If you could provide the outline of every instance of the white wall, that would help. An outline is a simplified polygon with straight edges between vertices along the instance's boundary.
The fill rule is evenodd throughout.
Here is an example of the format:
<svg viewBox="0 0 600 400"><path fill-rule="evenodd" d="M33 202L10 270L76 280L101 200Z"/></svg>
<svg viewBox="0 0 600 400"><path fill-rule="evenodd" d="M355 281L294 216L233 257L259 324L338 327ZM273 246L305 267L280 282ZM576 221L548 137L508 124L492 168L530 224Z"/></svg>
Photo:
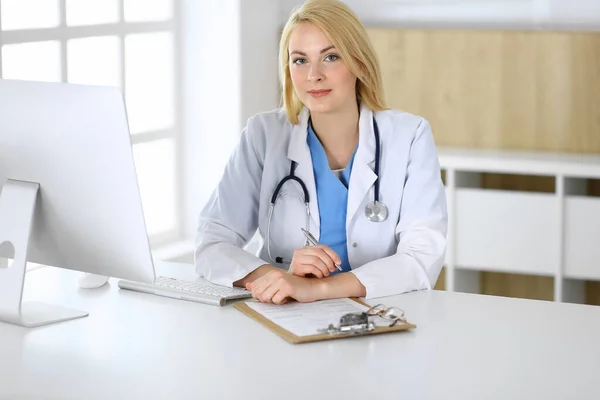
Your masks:
<svg viewBox="0 0 600 400"><path fill-rule="evenodd" d="M551 29L600 30L600 0L345 0L367 26L391 26L450 27L524 29ZM297 0L281 0L280 11L280 20L285 21L294 7L304 2Z"/></svg>
<svg viewBox="0 0 600 400"><path fill-rule="evenodd" d="M240 35L239 10L235 2L212 0L183 0L182 5L182 63L184 87L182 91L184 111L183 132L183 141L185 162L184 187L184 198L186 219L185 232L190 235L195 229L195 216L207 197L207 187L213 187L219 177L214 173L222 168L225 158L225 148L230 146L234 139L233 133L239 129L239 117L241 110L241 101L239 96L241 76L240 71Z"/></svg>
<svg viewBox="0 0 600 400"><path fill-rule="evenodd" d="M241 112L242 124L245 125L247 118L259 112L267 111L277 107L279 103L278 93L278 52L280 23L279 0L240 0L242 13L241 24L241 48L242 60L241 71L242 75L241 88Z"/></svg>
<svg viewBox="0 0 600 400"><path fill-rule="evenodd" d="M221 176L223 169L248 117L258 112L278 107L277 56L278 28L280 24L279 0L182 0L182 63L185 86L183 90L184 116L183 128L186 172L184 177L185 187L184 201L186 218L185 232L189 237L195 232L198 213L206 202Z"/></svg>

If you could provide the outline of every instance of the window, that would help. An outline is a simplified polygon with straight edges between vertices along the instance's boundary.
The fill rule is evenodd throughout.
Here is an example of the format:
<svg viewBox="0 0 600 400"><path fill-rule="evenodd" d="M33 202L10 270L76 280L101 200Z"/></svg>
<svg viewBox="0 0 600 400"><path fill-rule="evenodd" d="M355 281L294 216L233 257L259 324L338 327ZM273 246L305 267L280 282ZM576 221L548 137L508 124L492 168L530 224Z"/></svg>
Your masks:
<svg viewBox="0 0 600 400"><path fill-rule="evenodd" d="M151 244L156 245L179 239L183 230L183 214L179 211L182 196L181 183L179 177L183 176L181 158L181 119L179 109L178 14L176 0L0 0L0 76L5 79L15 79L111 86L120 88L125 96L140 190Z"/></svg>

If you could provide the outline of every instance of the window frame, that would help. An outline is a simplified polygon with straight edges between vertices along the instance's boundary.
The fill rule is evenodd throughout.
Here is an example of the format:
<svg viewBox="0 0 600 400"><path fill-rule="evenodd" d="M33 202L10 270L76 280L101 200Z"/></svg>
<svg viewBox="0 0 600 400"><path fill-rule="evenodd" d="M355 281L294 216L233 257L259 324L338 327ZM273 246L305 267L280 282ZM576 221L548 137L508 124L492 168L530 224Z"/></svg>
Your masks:
<svg viewBox="0 0 600 400"><path fill-rule="evenodd" d="M76 39L106 36L113 36L119 38L120 50L120 84L124 98L126 94L125 55L125 38L130 34L167 32L172 34L173 42L173 88L174 110L173 123L171 128L141 132L131 135L132 146L141 143L146 143L162 139L169 139L173 141L175 152L174 156L175 164L174 184L175 188L175 226L170 230L149 236L150 245L154 248L176 242L184 239L185 220L184 187L185 165L183 144L183 104L182 85L181 2L177 0L171 0L172 6L172 17L164 21L136 22L126 22L124 16L124 0L117 0L119 16L117 23L80 26L67 26L66 21L66 0L58 0L60 18L58 27L3 31L0 19L0 79L3 78L3 64L1 48L5 45L20 44L47 41L56 41L60 43L61 82L67 82L68 77L67 42L72 39Z"/></svg>

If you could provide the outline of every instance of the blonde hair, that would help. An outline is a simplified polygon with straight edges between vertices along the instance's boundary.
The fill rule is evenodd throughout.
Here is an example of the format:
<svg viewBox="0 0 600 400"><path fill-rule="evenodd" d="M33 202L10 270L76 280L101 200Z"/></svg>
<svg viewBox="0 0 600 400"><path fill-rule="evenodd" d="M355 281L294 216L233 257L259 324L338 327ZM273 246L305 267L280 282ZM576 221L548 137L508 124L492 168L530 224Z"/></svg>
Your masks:
<svg viewBox="0 0 600 400"><path fill-rule="evenodd" d="M321 29L340 53L342 59L353 74L357 77L356 94L358 99L374 112L386 109L384 100L379 63L362 23L349 7L339 0L309 0L291 14L282 32L279 48L279 56L282 105L285 109L289 120L293 125L299 122L298 117L303 105L294 90L289 67L290 62L288 52L290 37L294 28L304 22L310 23Z"/></svg>

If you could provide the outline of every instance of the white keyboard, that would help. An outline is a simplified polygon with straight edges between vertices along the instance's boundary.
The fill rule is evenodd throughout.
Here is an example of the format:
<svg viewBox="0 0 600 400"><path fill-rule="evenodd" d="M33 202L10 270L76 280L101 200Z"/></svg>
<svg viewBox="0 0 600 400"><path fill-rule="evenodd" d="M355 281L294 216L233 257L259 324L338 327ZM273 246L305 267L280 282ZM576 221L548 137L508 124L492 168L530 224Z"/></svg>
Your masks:
<svg viewBox="0 0 600 400"><path fill-rule="evenodd" d="M154 284L150 284L131 281L119 280L118 285L120 288L179 299L221 306L225 304L227 300L250 298L252 297L251 292L245 289L235 287L231 288L214 284L203 279L193 280L194 281L176 279L162 276L158 276L155 280Z"/></svg>

